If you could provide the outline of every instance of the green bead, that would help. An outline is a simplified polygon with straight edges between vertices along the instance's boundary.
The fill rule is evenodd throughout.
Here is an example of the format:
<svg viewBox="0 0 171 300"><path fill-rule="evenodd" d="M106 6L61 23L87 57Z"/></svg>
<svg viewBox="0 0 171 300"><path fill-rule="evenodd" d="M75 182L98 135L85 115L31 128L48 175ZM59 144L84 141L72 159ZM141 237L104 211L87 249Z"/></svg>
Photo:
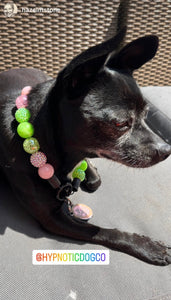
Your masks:
<svg viewBox="0 0 171 300"><path fill-rule="evenodd" d="M79 167L79 169L83 170L81 171L86 171L86 170L88 166L87 162L86 162L84 159Z"/></svg>
<svg viewBox="0 0 171 300"><path fill-rule="evenodd" d="M78 178L81 180L79 181L84 181L85 177L85 172L79 168L77 168L73 171L72 176L74 178Z"/></svg>
<svg viewBox="0 0 171 300"><path fill-rule="evenodd" d="M38 151L40 147L39 143L37 139L33 137L29 138L28 138L24 141L23 146L24 149L27 153L32 154Z"/></svg>
<svg viewBox="0 0 171 300"><path fill-rule="evenodd" d="M29 121L29 120L31 116L30 111L28 109L24 108L21 108L17 110L15 114L15 117L17 121L18 122L20 123Z"/></svg>
<svg viewBox="0 0 171 300"><path fill-rule="evenodd" d="M34 133L34 128L32 124L28 122L22 122L24 123L20 123L17 128L17 132L19 136L23 138L27 138L31 137Z"/></svg>

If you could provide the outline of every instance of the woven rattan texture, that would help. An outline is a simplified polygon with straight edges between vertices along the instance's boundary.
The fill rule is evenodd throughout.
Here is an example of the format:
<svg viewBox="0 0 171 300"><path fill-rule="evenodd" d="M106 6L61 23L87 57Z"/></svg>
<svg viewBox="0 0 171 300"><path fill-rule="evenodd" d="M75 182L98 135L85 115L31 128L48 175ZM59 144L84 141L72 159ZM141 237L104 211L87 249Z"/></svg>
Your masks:
<svg viewBox="0 0 171 300"><path fill-rule="evenodd" d="M111 25L119 2L118 0L98 0L75 0L71 1L67 0L49 1L51 0L41 1L15 1L18 9L17 13L13 18L9 18L4 15L4 4L11 1L0 2L0 72L10 68L29 67L39 68L54 77L63 66L77 54L83 50L102 41L107 35L108 30L111 33L113 29ZM135 75L140 85L171 85L171 62L170 58L171 42L170 24L171 10L171 0L132 0L130 3L128 23L127 42L146 34L157 34L160 39L160 44L158 52L154 59L141 68L141 71L136 71ZM40 12L26 12L22 11L23 8L34 9L59 9L59 11L50 13L46 11Z"/></svg>

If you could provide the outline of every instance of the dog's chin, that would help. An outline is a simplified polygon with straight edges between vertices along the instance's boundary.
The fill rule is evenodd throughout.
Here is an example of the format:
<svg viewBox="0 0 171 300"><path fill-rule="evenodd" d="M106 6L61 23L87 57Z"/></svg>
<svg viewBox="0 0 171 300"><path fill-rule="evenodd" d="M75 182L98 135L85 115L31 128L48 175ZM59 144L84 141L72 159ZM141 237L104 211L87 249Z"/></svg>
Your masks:
<svg viewBox="0 0 171 300"><path fill-rule="evenodd" d="M117 160L113 153L109 151L107 151L98 150L97 149L96 154L99 158L104 158L112 160L116 162Z"/></svg>
<svg viewBox="0 0 171 300"><path fill-rule="evenodd" d="M97 152L96 150L96 155L100 158L105 158L111 160L115 162L117 162L128 167L135 168L148 168L153 166L159 163L162 160L159 160L153 157L153 158L148 157L147 159L143 161L141 160L135 160L135 158L130 158L122 159L117 156L116 155L114 152L108 151L98 150Z"/></svg>

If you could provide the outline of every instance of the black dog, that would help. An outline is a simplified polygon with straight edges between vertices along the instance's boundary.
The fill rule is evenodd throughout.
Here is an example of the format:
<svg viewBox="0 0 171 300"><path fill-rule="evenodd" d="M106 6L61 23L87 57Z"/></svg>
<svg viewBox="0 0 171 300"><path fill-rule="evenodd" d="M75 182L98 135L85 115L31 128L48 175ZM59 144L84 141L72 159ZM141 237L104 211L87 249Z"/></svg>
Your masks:
<svg viewBox="0 0 171 300"><path fill-rule="evenodd" d="M16 196L36 219L49 231L53 233L106 246L113 249L127 253L149 263L160 265L166 265L171 263L171 257L169 248L144 236L122 232L116 229L105 229L75 219L70 213L66 201L60 201L56 199L56 190L52 188L48 182L40 178L37 174L37 169L30 164L29 156L22 148L23 141L16 133L16 121L14 121L15 101L24 86L30 85L33 87L28 98L29 104L28 108L31 112L31 123L34 124L35 132L34 136L40 141L41 149L48 156L48 162L54 166L56 175L63 184L70 181L68 175L78 162L87 157L104 157L132 167L139 168L149 167L165 159L171 152L171 147L149 129L145 122L145 118L147 111L147 105L132 75L133 71L148 61L155 55L158 45L158 37L151 35L142 37L130 43L120 50L117 50L125 35L125 28L113 38L87 50L72 60L59 74L56 80L52 79L39 70L33 69L24 69L10 70L0 74L0 117L1 121L0 132L0 164ZM95 191L100 184L100 177L90 163L86 172L86 180L83 187L89 191Z"/></svg>

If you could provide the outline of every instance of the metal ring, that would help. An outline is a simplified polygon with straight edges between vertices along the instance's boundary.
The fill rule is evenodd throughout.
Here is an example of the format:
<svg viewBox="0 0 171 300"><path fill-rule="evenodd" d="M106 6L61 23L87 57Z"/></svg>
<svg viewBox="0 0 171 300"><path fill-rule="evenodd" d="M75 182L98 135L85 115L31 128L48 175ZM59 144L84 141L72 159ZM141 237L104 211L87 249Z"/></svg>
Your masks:
<svg viewBox="0 0 171 300"><path fill-rule="evenodd" d="M56 197L58 200L63 201L67 198L66 197L70 196L72 192L72 184L70 183L66 183L66 184L61 186L58 191Z"/></svg>

